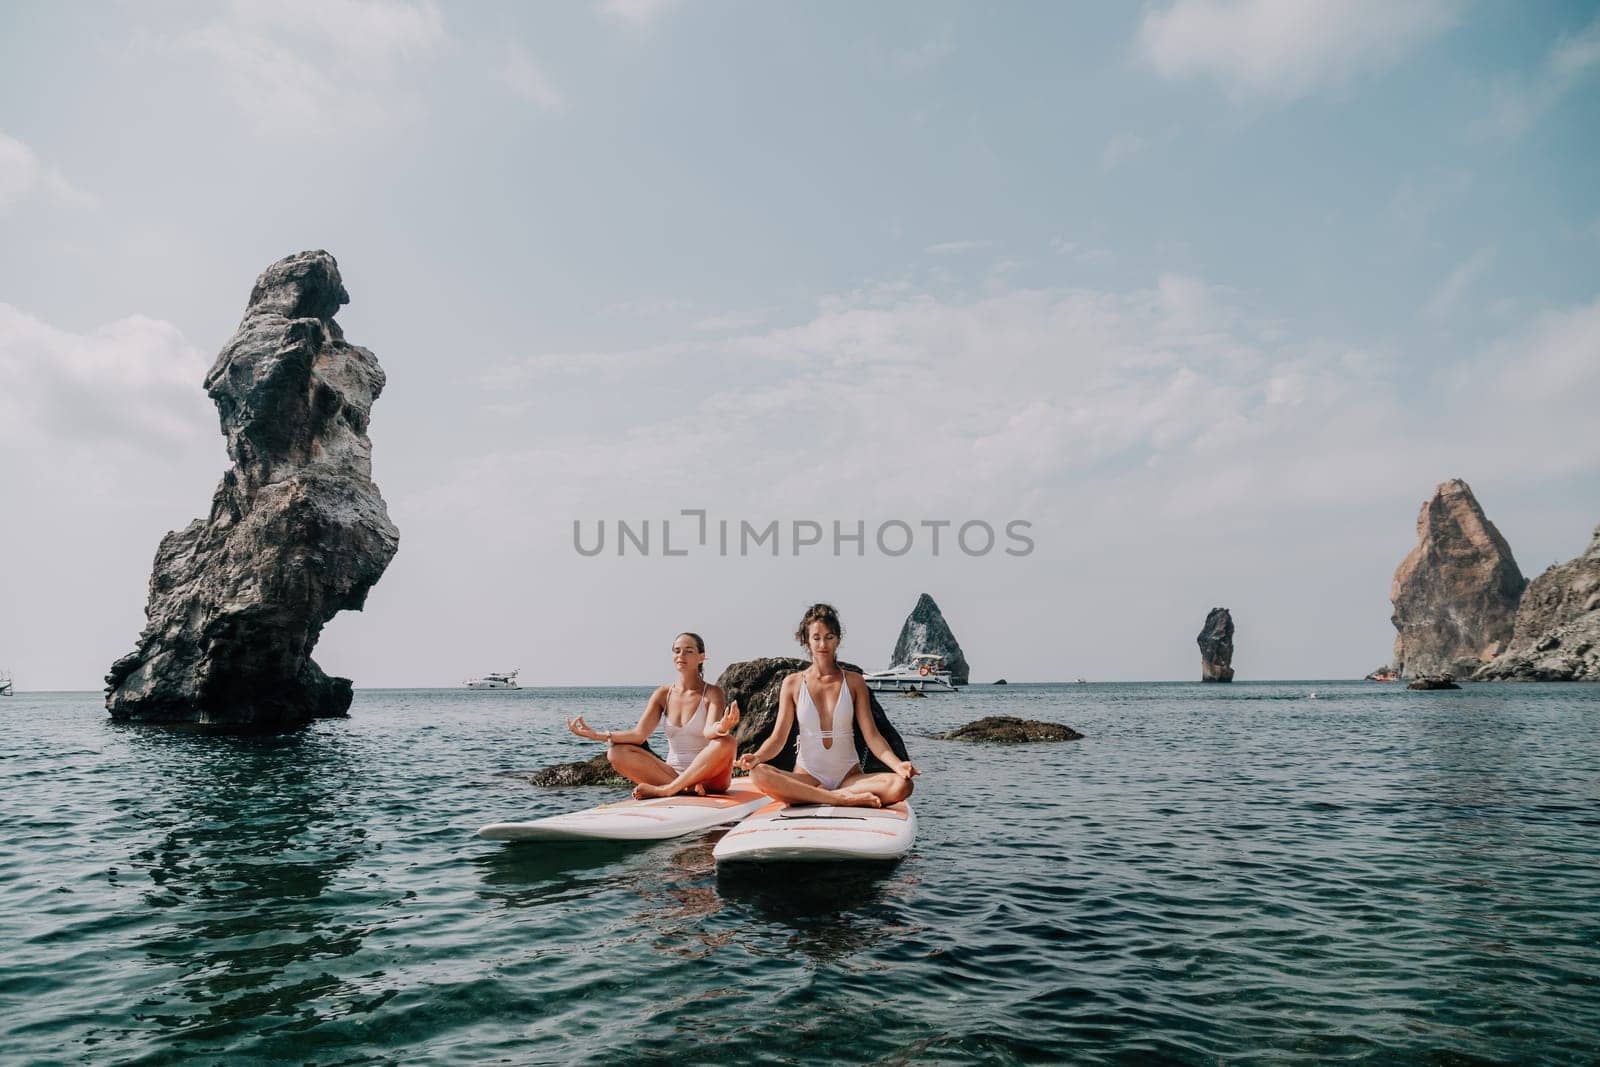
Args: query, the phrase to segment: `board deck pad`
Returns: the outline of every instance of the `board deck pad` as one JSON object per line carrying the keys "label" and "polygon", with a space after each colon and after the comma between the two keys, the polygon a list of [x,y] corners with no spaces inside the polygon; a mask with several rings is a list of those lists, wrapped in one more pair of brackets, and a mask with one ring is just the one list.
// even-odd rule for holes
{"label": "board deck pad", "polygon": [[916,834],[916,815],[907,801],[881,808],[841,807],[826,805],[785,805],[774,801],[752,813],[717,842],[712,853],[717,862],[825,861],[844,860],[893,860],[903,857],[913,846]]}
{"label": "board deck pad", "polygon": [[731,783],[727,794],[702,797],[689,795],[641,800],[627,799],[576,812],[557,815],[529,821],[492,823],[477,830],[479,838],[498,841],[537,841],[658,840],[680,836],[738,820],[772,802],[755,788],[748,778],[737,778]]}

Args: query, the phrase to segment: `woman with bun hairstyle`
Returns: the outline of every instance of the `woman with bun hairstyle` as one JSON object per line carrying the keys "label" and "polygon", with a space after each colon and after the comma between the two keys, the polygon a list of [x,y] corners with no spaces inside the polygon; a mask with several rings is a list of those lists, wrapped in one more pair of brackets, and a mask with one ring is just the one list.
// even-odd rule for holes
{"label": "woman with bun hairstyle", "polygon": [[[840,668],[836,655],[844,630],[834,607],[819,603],[806,610],[795,637],[809,652],[813,663],[808,669],[789,675],[782,684],[777,715],[771,734],[758,750],[740,758],[737,765],[750,772],[754,784],[773,798],[789,804],[819,804],[880,807],[906,799],[914,791],[911,779],[920,773],[909,760],[901,760],[883,738],[872,717],[870,696],[861,674]],[[793,773],[766,763],[782,750],[792,727],[797,728],[797,755]],[[867,774],[859,766],[855,741],[857,731],[868,747],[891,771]]]}
{"label": "woman with bun hairstyle", "polygon": [[[608,743],[607,758],[617,772],[637,784],[632,795],[637,799],[671,796],[686,792],[719,793],[728,790],[737,745],[731,733],[741,717],[736,703],[725,710],[723,689],[704,680],[705,643],[699,635],[685,631],[677,636],[671,649],[679,680],[655,689],[633,730],[595,731],[580,716],[567,721],[568,728],[579,737]],[[664,761],[643,746],[660,721],[666,727],[667,757]]]}

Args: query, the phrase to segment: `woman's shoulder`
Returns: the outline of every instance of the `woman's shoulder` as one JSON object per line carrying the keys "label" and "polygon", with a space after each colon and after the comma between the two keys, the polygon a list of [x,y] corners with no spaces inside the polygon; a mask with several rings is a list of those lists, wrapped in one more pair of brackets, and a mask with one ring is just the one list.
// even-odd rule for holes
{"label": "woman's shoulder", "polygon": [[707,699],[725,699],[725,693],[722,687],[713,683],[706,683],[705,688]]}

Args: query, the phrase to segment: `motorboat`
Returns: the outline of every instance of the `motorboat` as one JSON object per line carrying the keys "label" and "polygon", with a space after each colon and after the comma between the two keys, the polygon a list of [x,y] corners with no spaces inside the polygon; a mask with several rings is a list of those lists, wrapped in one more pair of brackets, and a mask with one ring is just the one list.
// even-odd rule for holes
{"label": "motorboat", "polygon": [[955,692],[955,687],[951,679],[951,672],[947,669],[941,656],[930,654],[919,654],[911,657],[908,663],[897,665],[881,671],[868,673],[863,676],[867,686],[871,690],[882,692]]}
{"label": "motorboat", "polygon": [[480,677],[467,679],[464,684],[467,688],[475,690],[516,690],[521,688],[517,680],[520,669],[516,669],[509,672],[499,673],[487,673]]}
{"label": "motorboat", "polygon": [[9,671],[0,670],[0,696],[11,696],[13,692],[13,678]]}

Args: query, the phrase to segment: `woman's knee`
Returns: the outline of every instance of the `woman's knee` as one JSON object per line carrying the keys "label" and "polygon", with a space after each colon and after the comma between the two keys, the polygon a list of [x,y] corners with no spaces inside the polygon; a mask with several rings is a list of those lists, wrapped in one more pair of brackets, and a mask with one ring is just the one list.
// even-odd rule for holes
{"label": "woman's knee", "polygon": [[752,782],[760,789],[764,789],[775,782],[779,777],[777,770],[767,764],[758,764],[751,770],[750,775]]}
{"label": "woman's knee", "polygon": [[638,749],[638,746],[612,742],[607,746],[606,756],[609,763],[614,769],[621,769],[621,764],[631,756],[630,750]]}
{"label": "woman's knee", "polygon": [[914,791],[914,784],[910,778],[897,778],[880,793],[880,799],[888,803],[897,803],[909,798]]}

